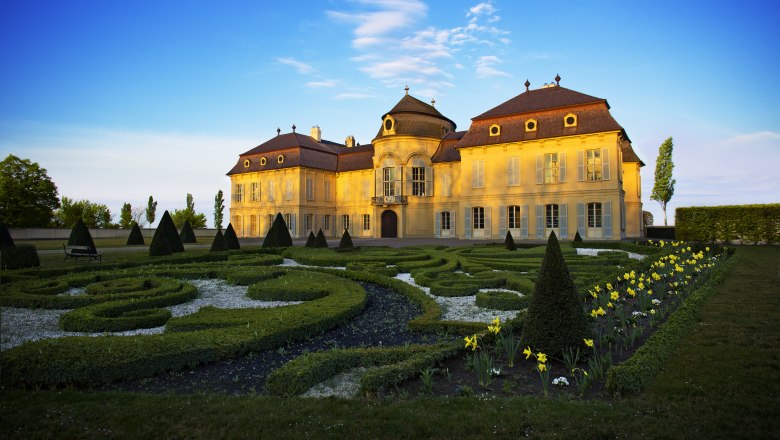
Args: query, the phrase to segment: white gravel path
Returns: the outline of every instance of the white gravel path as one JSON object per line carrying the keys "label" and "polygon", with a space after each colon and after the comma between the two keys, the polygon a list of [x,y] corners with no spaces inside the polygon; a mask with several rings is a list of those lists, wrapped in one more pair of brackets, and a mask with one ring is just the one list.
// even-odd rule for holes
{"label": "white gravel path", "polygon": [[641,260],[647,257],[645,255],[639,254],[626,251],[618,249],[605,249],[583,248],[576,248],[577,255],[596,256],[602,252],[615,252],[615,251],[627,253],[629,258]]}

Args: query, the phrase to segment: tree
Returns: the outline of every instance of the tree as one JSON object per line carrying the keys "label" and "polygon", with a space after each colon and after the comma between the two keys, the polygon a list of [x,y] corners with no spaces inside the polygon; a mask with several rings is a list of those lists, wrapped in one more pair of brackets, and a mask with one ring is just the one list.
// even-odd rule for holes
{"label": "tree", "polygon": [[659,154],[656,163],[655,174],[654,176],[655,180],[650,199],[658,201],[660,203],[664,213],[664,226],[667,226],[667,205],[674,193],[674,186],[676,182],[672,177],[672,173],[674,166],[672,158],[673,146],[672,137],[668,137],[659,148]]}
{"label": "tree", "polygon": [[534,349],[555,356],[567,347],[576,347],[581,345],[584,339],[590,337],[589,321],[584,312],[583,307],[572,278],[564,260],[557,238],[553,231],[550,235],[524,321],[522,338],[524,344],[530,346]]}
{"label": "tree", "polygon": [[171,252],[175,253],[185,251],[178,231],[172,220],[168,211],[164,211],[157,228],[158,230],[162,230],[162,233],[170,248]]}
{"label": "tree", "polygon": [[54,212],[54,219],[52,225],[60,227],[72,227],[80,219],[84,222],[87,227],[94,227],[109,228],[114,226],[112,223],[112,216],[109,209],[106,205],[93,203],[88,200],[81,200],[75,201],[69,197],[63,196],[61,201],[60,208]]}
{"label": "tree", "polygon": [[133,223],[132,210],[130,203],[124,203],[121,210],[120,217],[120,221],[119,226],[123,229],[127,229],[131,227]]}
{"label": "tree", "polygon": [[654,223],[654,217],[652,213],[648,211],[642,211],[643,218],[643,222],[644,226],[652,226]]}
{"label": "tree", "polygon": [[21,159],[10,154],[0,162],[0,222],[10,228],[19,227],[45,227],[50,224],[54,210],[59,207],[58,191],[56,186],[47,174],[46,170],[28,159]]}
{"label": "tree", "polygon": [[314,247],[317,248],[328,248],[328,244],[323,232],[322,229],[319,229],[318,233],[315,238],[315,242]]}
{"label": "tree", "polygon": [[222,232],[220,229],[218,229],[211,246],[210,251],[213,252],[217,252],[226,251],[230,250]]}
{"label": "tree", "polygon": [[146,209],[142,207],[132,207],[132,218],[133,222],[137,224],[141,228],[145,227],[146,221]]}
{"label": "tree", "polygon": [[190,225],[189,221],[185,221],[180,232],[180,238],[183,243],[197,243],[196,237],[192,228]]}
{"label": "tree", "polygon": [[132,228],[127,241],[127,245],[144,245],[145,241],[139,226],[138,223],[133,222]]}
{"label": "tree", "polygon": [[186,197],[186,208],[182,210],[175,209],[171,217],[177,229],[183,227],[184,224],[188,222],[192,228],[205,228],[207,220],[204,214],[196,214],[195,211],[193,197],[189,192]]}
{"label": "tree", "polygon": [[214,212],[214,224],[216,229],[221,230],[224,217],[224,208],[225,208],[223,195],[223,191],[220,189],[215,197]]}
{"label": "tree", "polygon": [[156,214],[157,202],[153,200],[153,196],[149,196],[148,202],[146,210],[146,219],[150,226],[155,222]]}

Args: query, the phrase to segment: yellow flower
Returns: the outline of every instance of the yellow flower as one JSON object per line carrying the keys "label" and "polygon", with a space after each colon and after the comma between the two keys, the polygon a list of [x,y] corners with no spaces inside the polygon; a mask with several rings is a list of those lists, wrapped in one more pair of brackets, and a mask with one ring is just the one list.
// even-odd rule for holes
{"label": "yellow flower", "polygon": [[630,287],[626,289],[626,290],[629,295],[633,297],[636,296],[636,292],[631,288]]}
{"label": "yellow flower", "polygon": [[597,286],[594,286],[594,289],[596,292],[600,292],[601,289],[599,285],[595,285]]}
{"label": "yellow flower", "polygon": [[499,332],[501,328],[500,326],[496,325],[494,326],[490,325],[487,327],[489,331],[497,335]]}
{"label": "yellow flower", "polygon": [[628,273],[624,273],[623,277],[626,281],[627,280],[630,278],[630,274]]}
{"label": "yellow flower", "polygon": [[523,353],[526,357],[526,359],[530,359],[529,358],[532,354],[532,352],[529,345],[523,351]]}
{"label": "yellow flower", "polygon": [[589,289],[588,293],[595,299],[598,297],[597,293],[593,291],[590,291]]}
{"label": "yellow flower", "polygon": [[542,363],[539,363],[537,367],[540,372],[543,372],[547,370],[546,364]]}
{"label": "yellow flower", "polygon": [[477,347],[477,337],[475,333],[472,337],[466,336],[464,339],[466,343],[465,346],[467,348],[471,348],[473,352]]}
{"label": "yellow flower", "polygon": [[643,290],[645,286],[644,285],[641,281],[637,286],[638,288]]}
{"label": "yellow flower", "polygon": [[614,304],[613,306],[612,302],[608,302],[607,305],[608,308],[614,308]]}
{"label": "yellow flower", "polygon": [[496,316],[492,322],[492,324],[495,326],[499,326],[500,324],[500,318]]}
{"label": "yellow flower", "polygon": [[611,291],[612,289],[613,291],[613,288],[611,284],[612,283],[607,283],[606,285],[607,289]]}
{"label": "yellow flower", "polygon": [[598,307],[600,308],[597,310],[596,309],[596,313],[601,316],[605,315],[606,313],[602,307]]}
{"label": "yellow flower", "polygon": [[540,352],[536,354],[536,356],[537,360],[541,363],[546,363],[547,357],[546,359],[546,354]]}
{"label": "yellow flower", "polygon": [[710,250],[710,248],[709,247],[705,247],[705,249],[708,253]]}
{"label": "yellow flower", "polygon": [[616,301],[619,299],[619,293],[615,291],[611,291],[613,292],[610,292],[610,299]]}
{"label": "yellow flower", "polygon": [[651,312],[649,313],[654,315],[656,312],[656,310],[655,309],[651,309],[650,311]]}
{"label": "yellow flower", "polygon": [[593,339],[584,339],[584,343],[589,347],[594,347],[594,344]]}

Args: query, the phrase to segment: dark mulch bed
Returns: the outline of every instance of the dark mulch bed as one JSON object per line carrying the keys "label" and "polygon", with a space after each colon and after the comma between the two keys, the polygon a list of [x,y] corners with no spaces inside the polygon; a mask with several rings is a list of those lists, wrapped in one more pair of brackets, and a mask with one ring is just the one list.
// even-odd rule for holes
{"label": "dark mulch bed", "polygon": [[150,393],[215,393],[234,394],[261,393],[265,386],[266,377],[270,372],[302,354],[336,348],[395,346],[407,344],[424,344],[436,342],[437,336],[410,332],[407,327],[408,322],[422,312],[420,308],[398,293],[387,288],[371,284],[363,284],[368,300],[364,311],[350,322],[304,341],[292,343],[280,348],[251,354],[243,357],[200,366],[193,369],[177,371],[149,378],[123,381],[100,388],[100,390],[119,390]]}

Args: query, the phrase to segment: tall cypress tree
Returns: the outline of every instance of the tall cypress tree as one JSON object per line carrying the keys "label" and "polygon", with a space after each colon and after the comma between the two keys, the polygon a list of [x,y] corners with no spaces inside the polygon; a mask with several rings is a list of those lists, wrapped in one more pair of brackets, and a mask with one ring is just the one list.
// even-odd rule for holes
{"label": "tall cypress tree", "polygon": [[655,178],[654,186],[651,194],[650,199],[657,201],[661,204],[664,214],[664,226],[667,226],[667,205],[674,193],[674,186],[676,182],[672,177],[672,173],[674,166],[672,159],[673,145],[672,137],[668,137],[659,148],[659,154],[657,158],[654,178]]}

